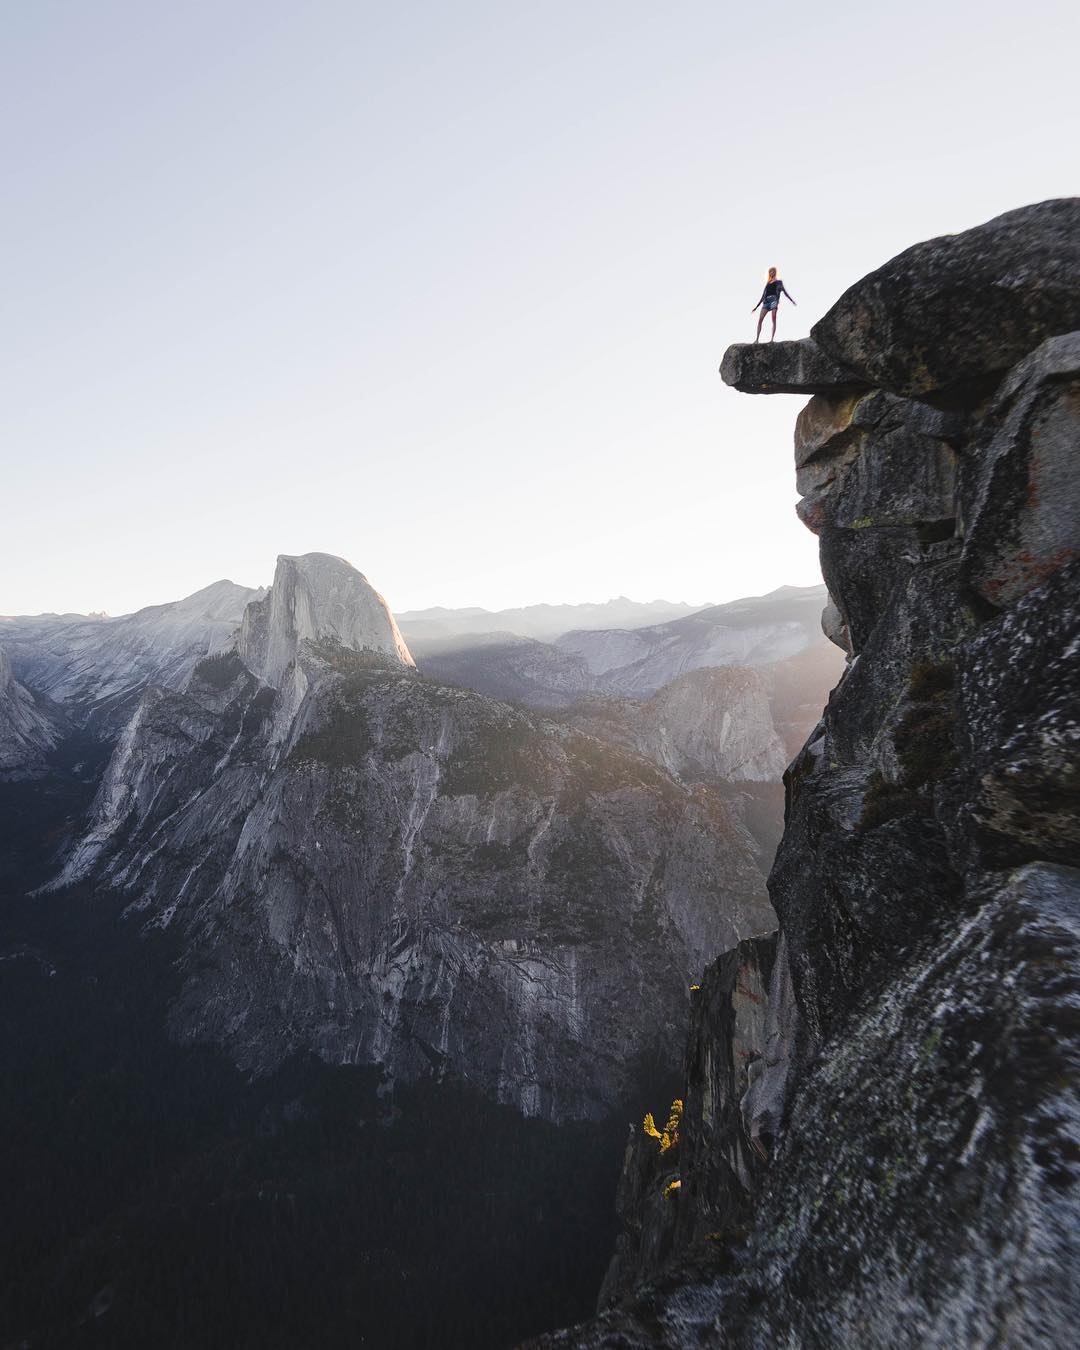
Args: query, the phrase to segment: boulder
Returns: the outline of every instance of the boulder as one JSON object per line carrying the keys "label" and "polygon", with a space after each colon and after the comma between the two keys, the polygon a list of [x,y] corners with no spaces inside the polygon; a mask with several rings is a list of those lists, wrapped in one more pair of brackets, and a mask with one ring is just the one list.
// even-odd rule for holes
{"label": "boulder", "polygon": [[812,339],[829,359],[852,369],[869,384],[906,396],[970,404],[981,400],[999,377],[1044,339],[1080,328],[1080,198],[1065,198],[1017,209],[959,234],[940,237],[912,246],[849,288],[812,330]]}
{"label": "boulder", "polygon": [[832,394],[864,391],[871,386],[865,379],[844,368],[828,356],[811,339],[731,345],[725,353],[719,372],[725,383],[744,393]]}
{"label": "boulder", "polygon": [[838,647],[849,657],[853,654],[850,636],[846,622],[834,600],[830,595],[821,617],[822,631],[829,641]]}
{"label": "boulder", "polygon": [[1080,446],[1080,331],[1048,340],[1013,370],[1003,383],[989,421],[994,429],[988,445],[973,452],[969,474],[971,503],[964,553],[965,580],[984,598],[1000,608],[1040,586],[1048,576],[1080,555],[1080,477],[1076,472],[1077,451]]}

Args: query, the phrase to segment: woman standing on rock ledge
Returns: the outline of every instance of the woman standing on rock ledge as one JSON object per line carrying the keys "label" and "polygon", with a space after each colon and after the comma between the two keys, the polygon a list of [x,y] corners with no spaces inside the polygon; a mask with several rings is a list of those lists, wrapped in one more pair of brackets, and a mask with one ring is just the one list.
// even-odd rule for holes
{"label": "woman standing on rock ledge", "polygon": [[793,304],[797,304],[777,275],[777,267],[771,267],[768,272],[768,278],[761,297],[751,312],[762,306],[758,322],[755,343],[759,341],[762,325],[767,312],[772,314],[772,331],[770,342],[776,339],[777,312],[781,295],[785,295]]}

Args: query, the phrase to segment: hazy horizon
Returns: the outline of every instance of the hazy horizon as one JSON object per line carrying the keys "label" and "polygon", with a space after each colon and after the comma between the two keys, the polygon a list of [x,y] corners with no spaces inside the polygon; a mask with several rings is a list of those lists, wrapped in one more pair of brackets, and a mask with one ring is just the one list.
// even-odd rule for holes
{"label": "hazy horizon", "polygon": [[[634,597],[622,592],[602,598],[590,598],[570,601],[558,599],[538,600],[521,606],[509,605],[494,608],[466,603],[454,606],[434,605],[396,606],[391,597],[380,591],[395,616],[422,614],[431,611],[464,612],[470,610],[495,614],[511,610],[543,607],[560,608],[564,607],[597,608],[623,601],[635,605],[644,606],[658,604],[682,605],[694,610],[731,603],[739,600],[762,598],[780,589],[813,589],[823,584],[820,579],[802,586],[793,586],[785,583],[760,593],[742,592],[718,599],[708,598],[701,601],[690,601],[675,597],[657,595]],[[108,618],[121,618],[145,609],[186,599],[223,582],[254,590],[269,588],[272,579],[254,582],[228,577],[217,577],[181,595],[161,597],[133,610],[114,611],[102,610],[77,610],[49,608],[36,611],[0,611],[0,620],[53,616],[79,618],[96,617],[103,614]],[[368,580],[379,590],[376,580],[369,576]]]}
{"label": "hazy horizon", "polygon": [[722,386],[716,368],[729,341],[750,339],[765,268],[777,263],[799,306],[781,310],[779,337],[801,337],[848,285],[916,240],[966,228],[1025,203],[1076,192],[1073,145],[1080,119],[1070,81],[1051,77],[1046,52],[1073,46],[1080,24],[1073,6],[1034,0],[1018,26],[1014,6],[991,0],[979,10],[927,0],[859,12],[837,2],[726,8],[700,0],[662,9],[640,0],[521,7],[466,0],[451,7],[316,0],[306,7],[242,0],[161,7],[120,0],[82,6],[44,2],[5,10],[2,68],[8,208],[0,223],[7,265],[0,434],[5,450],[0,613],[129,611],[191,593],[216,576],[267,584],[276,554],[325,551],[349,558],[398,609],[586,602],[623,592],[714,602],[820,581],[815,538],[795,519],[791,434],[799,399],[743,397]]}

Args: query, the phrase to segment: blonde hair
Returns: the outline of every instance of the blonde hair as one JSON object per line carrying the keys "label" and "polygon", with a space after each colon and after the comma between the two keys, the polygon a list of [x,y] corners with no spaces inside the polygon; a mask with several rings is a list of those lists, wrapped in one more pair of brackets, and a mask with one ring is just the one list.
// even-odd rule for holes
{"label": "blonde hair", "polygon": [[775,267],[770,267],[768,270],[768,279],[772,279],[777,276],[779,270]]}

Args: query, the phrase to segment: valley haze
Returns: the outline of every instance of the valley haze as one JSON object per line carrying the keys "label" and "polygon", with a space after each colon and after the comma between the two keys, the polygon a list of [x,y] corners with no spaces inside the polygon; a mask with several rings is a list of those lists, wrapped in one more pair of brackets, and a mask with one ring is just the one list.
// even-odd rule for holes
{"label": "valley haze", "polygon": [[[0,1350],[1073,1350],[1080,1325],[1080,223],[1076,0],[841,5],[456,0],[164,3],[6,5],[0,67],[5,176],[0,674]],[[783,279],[778,311],[766,320],[767,275]]]}

